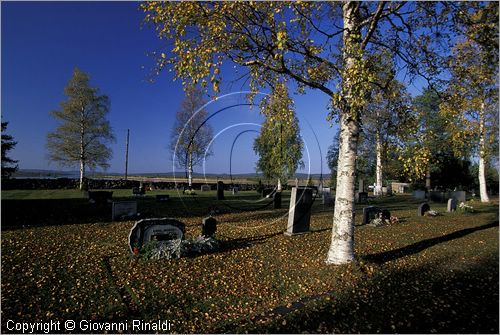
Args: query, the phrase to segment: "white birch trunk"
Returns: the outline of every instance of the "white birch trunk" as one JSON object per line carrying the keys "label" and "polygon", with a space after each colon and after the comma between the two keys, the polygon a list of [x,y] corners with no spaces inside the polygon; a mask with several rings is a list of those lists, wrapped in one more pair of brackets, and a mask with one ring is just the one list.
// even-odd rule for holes
{"label": "white birch trunk", "polygon": [[378,196],[382,195],[383,172],[382,157],[382,147],[380,131],[378,128],[376,131],[376,176],[375,195]]}
{"label": "white birch trunk", "polygon": [[481,105],[481,109],[479,113],[479,131],[480,135],[479,140],[479,171],[478,176],[479,180],[480,196],[481,202],[489,202],[489,199],[487,191],[486,182],[485,170],[486,166],[485,161],[485,130],[484,109],[485,107],[483,102]]}
{"label": "white birch trunk", "polygon": [[[355,169],[359,131],[359,124],[354,114],[355,111],[351,110],[348,107],[341,111],[340,124],[340,137],[336,193],[332,232],[331,243],[326,262],[328,264],[344,264],[354,260],[354,209],[355,187]],[[355,60],[349,52],[350,47],[355,43],[353,35],[359,32],[359,18],[357,4],[354,2],[347,2],[343,4],[344,28],[344,57],[346,70],[353,66]],[[344,84],[347,89],[347,93],[346,100],[349,101],[355,97],[350,96],[349,89],[350,83],[349,78],[344,78]]]}
{"label": "white birch trunk", "polygon": [[426,175],[426,181],[425,183],[427,191],[430,191],[431,189],[431,177],[430,166],[427,166]]}
{"label": "white birch trunk", "polygon": [[81,159],[80,162],[80,175],[79,188],[80,190],[84,190],[85,188],[84,182],[85,172],[85,163],[83,159]]}
{"label": "white birch trunk", "polygon": [[85,142],[84,144],[85,136],[84,115],[84,108],[81,109],[80,131],[80,175],[79,188],[81,191],[85,188],[86,188],[84,184],[85,172]]}
{"label": "white birch trunk", "polygon": [[192,158],[192,154],[189,154],[188,169],[188,183],[189,189],[192,189],[193,170]]}

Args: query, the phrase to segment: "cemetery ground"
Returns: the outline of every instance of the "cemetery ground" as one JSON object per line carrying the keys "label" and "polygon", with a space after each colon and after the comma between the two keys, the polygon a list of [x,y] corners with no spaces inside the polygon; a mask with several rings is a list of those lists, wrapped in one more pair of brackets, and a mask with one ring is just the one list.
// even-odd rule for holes
{"label": "cemetery ground", "polygon": [[[400,222],[378,227],[361,224],[363,205],[356,205],[355,245],[356,261],[340,266],[325,265],[325,259],[330,242],[333,206],[324,206],[318,198],[313,205],[310,233],[285,237],[289,192],[285,193],[282,209],[272,209],[272,205],[257,209],[253,201],[259,197],[255,191],[241,192],[236,195],[226,193],[226,201],[215,201],[215,191],[199,193],[194,197],[171,191],[154,191],[137,200],[141,217],[174,217],[187,224],[186,238],[194,238],[200,234],[202,219],[207,216],[209,205],[217,206],[217,238],[222,241],[222,250],[200,256],[166,260],[145,260],[131,255],[126,241],[134,220],[112,222],[110,206],[92,206],[77,190],[19,191],[2,191],[1,281],[2,331],[7,332],[6,321],[25,322],[60,320],[88,320],[96,323],[138,320],[148,321],[169,320],[172,333],[297,333],[304,332],[377,333],[499,333],[499,258],[498,199],[489,204],[473,203],[474,213],[446,213],[446,203],[429,203],[440,215],[433,217],[417,216],[418,200],[402,195],[372,200],[372,204],[389,210]],[[113,199],[131,200],[131,190],[114,190]],[[171,194],[168,202],[156,202],[154,194]]]}

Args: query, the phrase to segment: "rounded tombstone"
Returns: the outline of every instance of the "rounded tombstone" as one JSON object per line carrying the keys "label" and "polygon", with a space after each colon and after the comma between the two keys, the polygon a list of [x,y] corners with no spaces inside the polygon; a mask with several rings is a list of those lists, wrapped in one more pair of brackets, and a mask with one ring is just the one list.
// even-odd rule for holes
{"label": "rounded tombstone", "polygon": [[217,227],[217,220],[214,218],[210,216],[211,217],[204,218],[202,224],[202,231],[201,235],[206,237],[210,237],[214,235],[216,233]]}
{"label": "rounded tombstone", "polygon": [[175,253],[177,257],[180,257],[180,242],[183,238],[185,233],[185,224],[175,219],[169,218],[152,218],[150,219],[144,219],[137,221],[131,229],[129,235],[129,247],[132,254],[136,254],[139,253],[144,245],[149,242],[154,241],[160,245],[173,241],[179,245],[179,249]]}
{"label": "rounded tombstone", "polygon": [[424,214],[430,210],[430,207],[428,203],[422,203],[418,208],[418,215],[420,216],[424,216]]}

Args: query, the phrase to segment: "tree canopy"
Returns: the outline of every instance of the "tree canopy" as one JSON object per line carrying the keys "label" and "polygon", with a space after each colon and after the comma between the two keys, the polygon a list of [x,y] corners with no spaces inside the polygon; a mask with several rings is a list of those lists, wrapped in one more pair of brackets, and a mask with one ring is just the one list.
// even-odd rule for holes
{"label": "tree canopy", "polygon": [[172,48],[158,53],[157,72],[166,67],[174,69],[176,78],[206,85],[210,82],[214,90],[219,91],[222,74],[220,70],[223,62],[228,61],[246,68],[252,91],[271,86],[278,78],[285,77],[294,81],[300,93],[307,87],[320,90],[330,97],[330,118],[338,121],[340,128],[336,194],[332,233],[332,241],[326,263],[340,264],[353,260],[354,194],[355,171],[362,116],[370,99],[372,85],[384,85],[376,75],[375,56],[386,52],[393,58],[396,73],[408,75],[410,80],[418,75],[434,85],[444,78],[440,75],[446,68],[452,45],[473,14],[487,8],[486,3],[462,4],[439,2],[326,2],[148,2],[141,5],[146,14],[146,20],[154,25],[159,38],[172,41]]}
{"label": "tree canopy", "polygon": [[76,68],[64,91],[68,99],[60,103],[60,110],[55,110],[50,113],[59,123],[55,130],[47,134],[48,157],[50,161],[55,162],[63,166],[80,166],[80,188],[84,188],[85,171],[86,167],[94,168],[99,166],[105,169],[109,167],[109,161],[112,155],[112,150],[106,144],[115,140],[109,121],[105,118],[110,108],[109,98],[104,95],[99,95],[99,89],[90,86],[90,79],[88,75]]}
{"label": "tree canopy", "polygon": [[203,159],[207,158],[213,153],[209,149],[209,145],[213,138],[213,131],[211,126],[206,122],[208,115],[206,109],[202,108],[206,102],[203,96],[203,90],[194,85],[188,85],[185,90],[185,97],[181,104],[180,108],[176,115],[176,120],[171,133],[171,139],[170,144],[172,155],[177,166],[186,170],[188,177],[189,186],[192,186],[192,180],[193,168],[201,163]]}
{"label": "tree canopy", "polygon": [[278,83],[273,90],[270,96],[266,96],[261,103],[261,112],[265,117],[265,121],[261,129],[260,135],[255,139],[254,146],[254,151],[259,155],[259,159],[257,163],[257,170],[263,172],[264,176],[269,179],[278,179],[282,182],[285,182],[294,175],[298,167],[304,165],[301,161],[302,155],[303,143],[300,134],[298,120],[295,114],[293,102],[288,93],[288,90],[285,83]]}

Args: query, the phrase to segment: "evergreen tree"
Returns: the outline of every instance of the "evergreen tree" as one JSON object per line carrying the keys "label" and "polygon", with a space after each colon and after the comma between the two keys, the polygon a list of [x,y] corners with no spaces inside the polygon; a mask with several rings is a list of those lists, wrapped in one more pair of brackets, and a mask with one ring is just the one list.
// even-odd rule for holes
{"label": "evergreen tree", "polygon": [[13,139],[12,135],[4,134],[7,128],[8,122],[1,122],[1,162],[2,178],[9,178],[12,174],[18,170],[18,165],[15,163],[19,162],[7,156],[7,153],[14,148],[17,143]]}

